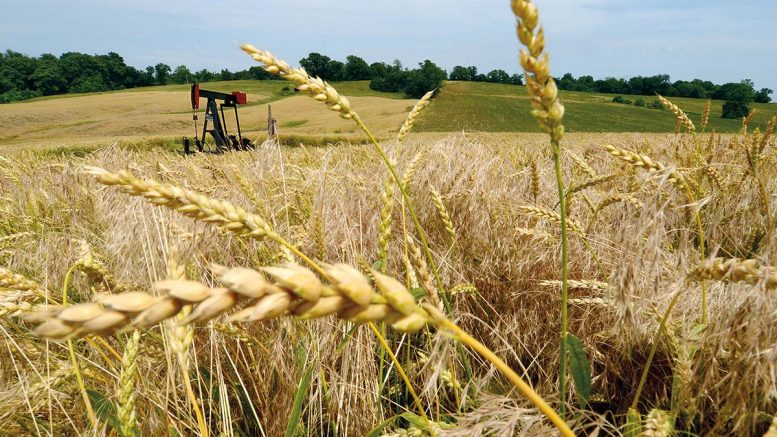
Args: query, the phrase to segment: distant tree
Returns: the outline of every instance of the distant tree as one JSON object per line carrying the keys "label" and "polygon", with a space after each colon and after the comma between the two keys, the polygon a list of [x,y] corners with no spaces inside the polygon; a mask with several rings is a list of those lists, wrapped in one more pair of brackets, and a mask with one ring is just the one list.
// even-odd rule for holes
{"label": "distant tree", "polygon": [[513,74],[510,78],[510,83],[514,85],[523,85],[523,75],[521,74]]}
{"label": "distant tree", "polygon": [[720,95],[726,99],[722,108],[722,118],[734,119],[743,117],[748,115],[750,111],[750,104],[755,100],[755,93],[752,86],[752,82],[746,80],[739,83],[728,83],[721,86]]}
{"label": "distant tree", "polygon": [[624,93],[628,93],[628,87],[626,81],[622,79],[612,78],[614,77],[609,77],[603,80],[598,80],[594,82],[594,86],[597,91],[603,93],[609,93],[613,94]]}
{"label": "distant tree", "polygon": [[182,84],[189,83],[193,78],[191,71],[187,67],[183,65],[178,65],[174,70],[171,76],[172,83]]}
{"label": "distant tree", "polygon": [[234,74],[227,69],[222,69],[219,74],[219,80],[225,81],[234,80]]}
{"label": "distant tree", "polygon": [[250,78],[256,80],[269,80],[275,78],[275,76],[265,71],[263,67],[255,66],[249,68],[247,72]]}
{"label": "distant tree", "polygon": [[163,63],[159,63],[154,66],[155,76],[155,80],[157,84],[163,85],[167,84],[169,80],[171,71],[171,67]]}
{"label": "distant tree", "polygon": [[491,70],[487,75],[487,81],[494,83],[510,83],[510,75],[503,70],[499,69]]}
{"label": "distant tree", "polygon": [[109,86],[104,81],[102,77],[98,74],[95,74],[79,78],[74,81],[70,88],[70,92],[75,93],[100,92],[110,90]]}
{"label": "distant tree", "polygon": [[423,63],[419,64],[419,68],[411,71],[408,77],[406,86],[404,87],[404,91],[407,96],[415,98],[420,98],[427,92],[440,87],[443,81],[448,77],[445,71],[429,60],[425,60]]}
{"label": "distant tree", "polygon": [[307,57],[300,59],[300,66],[304,68],[309,75],[327,80],[330,80],[327,76],[328,63],[332,60],[328,57],[312,51]]}
{"label": "distant tree", "polygon": [[331,60],[327,63],[325,72],[323,78],[329,81],[339,81],[344,80],[345,74],[345,64],[339,61]]}
{"label": "distant tree", "polygon": [[763,88],[756,92],[755,94],[754,101],[757,103],[767,103],[771,102],[771,100],[770,96],[773,92],[774,91],[768,88]]}
{"label": "distant tree", "polygon": [[43,54],[38,63],[35,70],[30,77],[32,84],[32,88],[44,95],[51,95],[66,92],[68,83],[64,80],[63,73],[58,62],[58,58],[49,54]]}
{"label": "distant tree", "polygon": [[571,73],[565,73],[560,79],[556,80],[557,87],[562,90],[574,90],[576,85],[576,81],[574,77]]}
{"label": "distant tree", "polygon": [[682,97],[699,98],[707,98],[707,90],[703,86],[703,85],[695,81],[690,82],[686,81],[677,81],[673,83],[672,87],[674,91],[671,95]]}
{"label": "distant tree", "polygon": [[377,62],[370,64],[370,73],[372,79],[380,77],[384,77],[389,71],[389,67],[386,63],[380,62]]}
{"label": "distant tree", "polygon": [[371,90],[386,92],[397,92],[401,91],[406,87],[408,80],[409,72],[399,69],[394,69],[392,68],[386,72],[383,76],[374,77],[370,82],[369,86]]}
{"label": "distant tree", "polygon": [[215,75],[206,69],[203,69],[195,73],[195,77],[198,82],[207,82],[212,81],[215,79]]}
{"label": "distant tree", "polygon": [[343,80],[368,80],[372,79],[373,75],[370,65],[363,59],[354,55],[348,55],[346,61]]}
{"label": "distant tree", "polygon": [[454,66],[450,74],[450,80],[463,81],[474,81],[477,76],[478,76],[477,67],[473,66],[466,67],[460,66]]}

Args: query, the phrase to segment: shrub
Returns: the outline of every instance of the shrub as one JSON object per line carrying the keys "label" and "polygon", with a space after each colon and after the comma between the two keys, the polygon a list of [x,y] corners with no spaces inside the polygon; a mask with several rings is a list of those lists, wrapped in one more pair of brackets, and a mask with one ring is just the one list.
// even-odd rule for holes
{"label": "shrub", "polygon": [[425,60],[420,66],[420,68],[410,72],[407,82],[403,90],[408,97],[420,98],[427,92],[440,87],[442,83],[447,77],[447,73],[429,60]]}
{"label": "shrub", "polygon": [[634,105],[640,107],[644,107],[646,106],[646,102],[644,98],[640,97],[634,101]]}
{"label": "shrub", "polygon": [[612,99],[613,104],[614,103],[621,103],[621,104],[625,102],[625,99],[621,96],[617,96]]}
{"label": "shrub", "polygon": [[655,99],[648,107],[651,109],[663,110],[663,105],[659,100]]}

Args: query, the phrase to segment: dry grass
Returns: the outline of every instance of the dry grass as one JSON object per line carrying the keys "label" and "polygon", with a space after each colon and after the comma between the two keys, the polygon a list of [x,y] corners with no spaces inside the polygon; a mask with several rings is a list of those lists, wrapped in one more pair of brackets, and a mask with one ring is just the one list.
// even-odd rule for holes
{"label": "dry grass", "polygon": [[[257,151],[182,159],[174,154],[123,151],[113,147],[84,158],[42,158],[29,155],[2,162],[3,236],[21,235],[2,254],[3,266],[53,288],[61,287],[66,270],[80,259],[78,237],[88,241],[118,283],[136,284],[141,291],[166,275],[166,246],[181,238],[181,258],[191,278],[210,282],[208,262],[258,267],[277,261],[278,245],[213,232],[210,227],[97,186],[78,170],[85,165],[132,169],[135,173],[226,198],[250,211],[256,207],[232,175],[236,168],[262,205],[269,224],[306,253],[327,252],[327,261],[357,265],[362,257],[377,253],[384,177],[380,161],[364,146],[311,149],[278,149],[268,144]],[[556,290],[540,282],[557,280],[557,225],[521,214],[520,206],[535,203],[530,188],[532,158],[541,170],[539,204],[552,209],[554,193],[549,163],[542,153],[483,143],[455,135],[422,148],[410,141],[400,150],[386,144],[403,172],[422,150],[410,188],[429,236],[448,297],[460,321],[514,366],[525,368],[541,394],[554,394]],[[570,288],[572,303],[569,326],[583,341],[593,365],[597,407],[621,412],[630,401],[656,325],[655,312],[665,309],[675,284],[686,280],[698,255],[689,237],[694,231],[683,194],[669,187],[660,188],[662,174],[630,173],[602,148],[585,147],[598,138],[588,135],[571,148],[585,152],[585,161],[598,175],[622,171],[624,183],[595,185],[582,191],[598,204],[619,192],[642,201],[643,208],[573,209],[572,219],[584,226],[596,218],[586,234],[611,276],[603,278],[581,242],[571,239],[571,279],[611,283],[611,289]],[[314,435],[336,427],[339,432],[361,434],[394,412],[402,412],[402,383],[394,382],[379,395],[379,349],[368,331],[360,329],[348,338],[346,327],[326,319],[298,325],[283,321],[218,330],[216,325],[198,325],[193,332],[194,386],[212,431],[228,431],[224,415],[247,429],[274,435],[285,429],[298,380],[306,367],[296,367],[291,344],[305,344],[307,366],[314,368],[303,417],[307,433]],[[661,342],[640,406],[671,409],[672,362],[678,347],[694,349],[683,385],[687,394],[678,418],[692,411],[706,411],[697,431],[754,433],[763,430],[775,405],[767,393],[774,389],[774,300],[767,298],[766,282],[746,273],[746,283],[710,283],[710,323],[700,334],[695,334],[700,299],[699,286],[691,282],[673,314],[668,342]],[[750,178],[741,180],[746,168],[740,146],[749,140],[736,136],[712,142],[712,166],[728,169],[705,201],[703,215],[711,252],[750,258],[770,258],[772,243],[750,236],[763,224],[761,203]],[[172,427],[184,433],[197,432],[195,418],[178,376],[174,348],[153,328],[142,336],[138,358],[139,379],[135,404],[138,427],[148,433]],[[47,350],[28,334],[22,319],[4,318],[3,385],[9,391],[29,374],[32,381],[53,377],[66,351],[54,344]],[[118,379],[118,361],[106,347],[78,342],[77,353],[89,388],[110,396]],[[80,397],[35,398],[30,388],[26,393],[39,417],[52,418],[62,432],[85,427]],[[438,387],[421,395],[428,406],[438,402],[463,413],[462,422],[472,430],[502,429],[485,420],[495,404],[512,409],[513,403],[479,404],[479,393],[454,409],[450,391]],[[690,138],[640,137],[623,136],[615,144],[646,151],[672,169],[675,146],[688,151]],[[386,270],[403,277],[406,267],[401,210],[393,209]],[[87,276],[75,276],[70,291],[73,302],[87,301],[101,285]],[[503,382],[474,361],[476,393],[498,391]],[[29,408],[5,411],[8,429],[35,429]],[[450,237],[428,185],[438,191],[456,231],[456,252],[450,252]],[[506,410],[502,425],[531,431],[538,423],[530,409],[511,420]],[[412,378],[419,388],[433,383],[436,372],[418,372]],[[714,267],[708,279],[740,278],[723,267]],[[564,175],[574,186],[589,179],[567,167]],[[402,361],[410,367],[417,358],[420,336]],[[48,382],[64,391],[72,391],[74,379]],[[212,379],[225,395],[214,395],[215,386],[196,387]],[[459,291],[463,284],[474,284],[477,295]],[[108,346],[121,352],[123,342],[109,339]],[[397,336],[390,342],[402,352],[404,341]],[[777,166],[767,154],[762,168]],[[527,228],[543,238],[523,237]],[[457,376],[465,374],[456,358]],[[577,429],[593,429],[595,420]],[[612,302],[594,305],[594,298]],[[434,354],[447,356],[445,346]],[[247,404],[241,391],[251,394]]]}

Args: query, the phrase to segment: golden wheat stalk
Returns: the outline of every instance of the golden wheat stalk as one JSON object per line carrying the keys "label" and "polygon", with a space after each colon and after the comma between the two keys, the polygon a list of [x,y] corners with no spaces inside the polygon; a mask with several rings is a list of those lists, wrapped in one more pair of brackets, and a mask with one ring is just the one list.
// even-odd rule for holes
{"label": "golden wheat stalk", "polygon": [[696,131],[695,125],[693,123],[684,111],[667,99],[660,95],[657,95],[658,100],[672,112],[676,116],[678,123],[684,125],[689,132],[695,133]]}
{"label": "golden wheat stalk", "polygon": [[212,288],[195,281],[177,280],[157,281],[153,287],[161,294],[158,298],[147,292],[133,292],[98,296],[98,303],[85,303],[62,308],[52,307],[48,310],[28,315],[29,321],[43,321],[34,331],[38,336],[57,339],[75,336],[96,335],[111,335],[127,327],[146,328],[179,314],[185,305],[193,305],[191,313],[179,322],[184,325],[212,319],[230,311],[244,301],[248,305],[230,315],[230,320],[241,322],[264,321],[289,313],[304,318],[317,318],[333,314],[356,323],[384,321],[400,332],[416,332],[430,321],[430,315],[415,303],[412,295],[399,281],[374,271],[372,272],[379,293],[372,289],[366,277],[356,269],[344,264],[329,265],[324,268],[333,284],[325,286],[312,271],[298,265],[292,264],[262,268],[264,272],[274,279],[274,283],[267,281],[262,273],[248,268],[225,268],[215,265],[212,270],[224,287]]}
{"label": "golden wheat stalk", "polygon": [[668,180],[683,190],[687,189],[687,184],[683,175],[674,169],[670,170],[662,163],[654,161],[650,157],[633,152],[610,145],[605,145],[604,148],[608,153],[614,157],[624,161],[635,167],[641,168],[653,173],[668,172]]}
{"label": "golden wheat stalk", "polygon": [[[517,207],[518,210],[528,215],[541,219],[545,219],[553,222],[557,224],[561,223],[561,217],[559,213],[543,208],[536,206],[523,205]],[[585,233],[582,227],[577,223],[569,218],[567,218],[566,224],[567,228],[582,237],[585,237]]]}
{"label": "golden wheat stalk", "polygon": [[536,159],[531,158],[530,165],[531,190],[535,203],[540,193],[540,173],[538,165]]}
{"label": "golden wheat stalk", "polygon": [[45,291],[41,288],[39,284],[25,277],[10,270],[0,267],[0,289],[5,289],[19,291],[27,291],[35,293],[41,296],[45,296]]}
{"label": "golden wheat stalk", "polygon": [[652,409],[649,413],[645,420],[642,436],[647,437],[669,437],[674,434],[674,417],[665,411],[657,409]]}
{"label": "golden wheat stalk", "polygon": [[420,165],[421,160],[425,156],[426,152],[422,151],[416,154],[411,160],[407,166],[404,172],[401,180],[403,187],[407,188],[411,184],[416,173]]}
{"label": "golden wheat stalk", "polygon": [[397,136],[397,142],[401,145],[403,142],[405,137],[411,129],[422,111],[430,102],[435,90],[433,90],[426,93],[416,104],[411,111],[400,129]]}
{"label": "golden wheat stalk", "polygon": [[140,180],[127,171],[121,171],[113,173],[98,167],[85,167],[86,171],[94,176],[100,183],[117,187],[127,194],[134,196],[141,196],[153,204],[168,207],[186,216],[194,219],[212,223],[230,232],[241,235],[247,235],[260,240],[268,236],[277,236],[269,224],[262,218],[228,202],[209,198],[196,192],[180,188],[173,185],[160,183],[153,180]]}
{"label": "golden wheat stalk", "polygon": [[244,44],[239,47],[248,54],[255,60],[265,65],[265,71],[280,77],[295,84],[296,88],[300,91],[306,92],[313,98],[318,101],[325,103],[331,110],[339,112],[341,117],[348,119],[352,118],[356,114],[351,110],[349,101],[343,96],[338,93],[331,85],[319,78],[315,77],[310,77],[304,68],[292,68],[284,61],[277,59],[268,51],[260,50],[249,44]]}
{"label": "golden wheat stalk", "polygon": [[722,188],[724,184],[724,180],[722,175],[717,168],[708,165],[702,168],[702,170],[709,178],[718,188]]}
{"label": "golden wheat stalk", "polygon": [[725,258],[719,257],[713,258],[701,263],[688,274],[688,278],[699,281],[706,280],[712,280],[730,282],[745,282],[752,285],[756,285],[762,283],[766,289],[772,289],[777,288],[777,268],[770,266],[764,266],[758,260],[752,259]]}
{"label": "golden wheat stalk", "polygon": [[568,191],[568,195],[570,195],[585,189],[593,187],[600,184],[608,182],[616,178],[621,175],[618,173],[612,173],[614,174],[598,176],[592,179],[584,181],[577,185],[572,186]]}
{"label": "golden wheat stalk", "polygon": [[517,36],[520,41],[528,50],[520,49],[520,62],[525,73],[526,86],[532,105],[532,114],[538,121],[542,129],[550,135],[552,143],[558,144],[563,136],[564,130],[562,123],[564,108],[558,99],[558,89],[550,72],[548,53],[544,53],[545,42],[543,28],[538,28],[539,16],[536,6],[527,0],[512,0],[511,5],[513,12],[518,19],[516,25]]}
{"label": "golden wheat stalk", "polygon": [[122,366],[119,379],[118,406],[117,411],[117,417],[119,425],[119,434],[123,437],[133,437],[137,434],[136,423],[136,414],[135,407],[136,395],[135,384],[137,377],[137,362],[138,348],[140,340],[140,331],[135,329],[128,341],[127,341],[122,359]]}
{"label": "golden wheat stalk", "polygon": [[441,303],[440,297],[436,286],[425,259],[420,249],[413,241],[409,234],[406,238],[406,242],[410,256],[410,261],[420,280],[420,284],[426,291],[430,299],[434,304],[439,306]]}
{"label": "golden wheat stalk", "polygon": [[627,194],[611,194],[604,198],[600,202],[596,207],[594,211],[596,213],[600,212],[605,208],[616,203],[622,202],[626,202],[638,209],[642,209],[645,205],[635,197]]}
{"label": "golden wheat stalk", "polygon": [[451,244],[455,244],[456,240],[456,230],[452,222],[451,218],[440,194],[431,184],[428,185],[432,195],[432,202],[439,216],[443,223],[446,232],[451,241]]}
{"label": "golden wheat stalk", "polygon": [[[583,289],[594,290],[606,290],[609,288],[609,284],[605,282],[593,280],[575,280],[569,279],[568,284],[569,288]],[[561,281],[557,280],[540,280],[538,284],[542,286],[553,287],[561,287]]]}
{"label": "golden wheat stalk", "polygon": [[575,153],[571,151],[567,150],[566,154],[570,157],[581,170],[591,179],[596,179],[598,176],[597,172],[581,157]]}
{"label": "golden wheat stalk", "polygon": [[711,103],[712,103],[710,99],[707,99],[705,103],[705,104],[702,116],[701,125],[701,130],[705,130],[708,125],[710,112],[711,110]]}
{"label": "golden wheat stalk", "polygon": [[101,291],[124,292],[129,291],[132,287],[126,284],[121,284],[100,260],[96,258],[90,245],[84,240],[80,240],[80,256],[76,263],[76,268],[84,272],[91,282],[96,285]]}
{"label": "golden wheat stalk", "polygon": [[395,182],[393,177],[390,172],[386,172],[386,176],[384,180],[383,190],[381,194],[381,205],[379,221],[378,236],[378,258],[381,262],[381,271],[385,273],[385,264],[387,263],[390,237],[392,228],[392,215],[394,204],[394,200]]}

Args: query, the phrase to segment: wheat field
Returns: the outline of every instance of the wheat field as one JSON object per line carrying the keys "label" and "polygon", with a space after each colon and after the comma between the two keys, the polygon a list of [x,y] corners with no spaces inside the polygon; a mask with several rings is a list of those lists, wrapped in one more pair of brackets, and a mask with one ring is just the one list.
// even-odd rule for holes
{"label": "wheat field", "polygon": [[564,109],[551,74],[536,6],[528,0],[513,1],[531,112],[544,134],[414,134],[432,94],[410,105],[401,100],[388,116],[358,98],[350,100],[334,87],[251,45],[240,46],[250,57],[306,94],[292,98],[329,117],[329,124],[366,136],[368,143],[296,148],[265,141],[252,151],[184,156],[161,148],[140,150],[116,144],[80,156],[29,149],[0,157],[0,435],[284,435],[457,436],[564,435],[653,436],[688,435],[777,435],[777,272],[773,266],[776,181],[768,176],[777,165],[774,116],[762,131],[743,118],[739,133],[722,135],[708,129],[709,108],[699,119],[690,119],[681,106],[659,97],[676,120],[677,134],[565,134]]}

